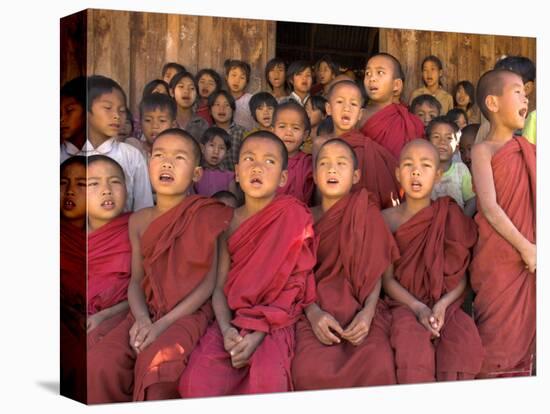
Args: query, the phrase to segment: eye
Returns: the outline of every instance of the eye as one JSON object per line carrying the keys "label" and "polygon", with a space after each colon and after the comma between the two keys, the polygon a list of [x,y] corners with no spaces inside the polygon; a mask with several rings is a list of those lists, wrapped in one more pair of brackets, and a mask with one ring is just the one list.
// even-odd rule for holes
{"label": "eye", "polygon": [[89,187],[95,186],[99,183],[96,182],[91,182],[86,185]]}
{"label": "eye", "polygon": [[266,163],[269,164],[275,164],[275,161],[272,159],[266,159]]}

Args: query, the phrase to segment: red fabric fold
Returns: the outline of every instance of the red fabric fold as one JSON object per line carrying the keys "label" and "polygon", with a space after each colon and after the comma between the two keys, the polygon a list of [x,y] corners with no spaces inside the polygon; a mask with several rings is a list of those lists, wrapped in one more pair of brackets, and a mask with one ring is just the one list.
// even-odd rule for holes
{"label": "red fabric fold", "polygon": [[277,189],[277,194],[285,194],[294,196],[299,200],[307,204],[310,202],[314,187],[312,158],[310,154],[300,151],[295,156],[288,159],[288,179],[286,185]]}

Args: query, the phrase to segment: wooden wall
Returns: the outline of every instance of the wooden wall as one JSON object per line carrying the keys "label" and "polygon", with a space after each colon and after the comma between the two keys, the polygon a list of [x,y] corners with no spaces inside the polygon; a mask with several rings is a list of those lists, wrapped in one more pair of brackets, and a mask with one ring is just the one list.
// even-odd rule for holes
{"label": "wooden wall", "polygon": [[407,100],[413,90],[422,86],[421,71],[421,65],[423,58],[431,54],[438,56],[443,62],[444,71],[443,86],[451,93],[457,82],[464,80],[470,80],[475,86],[480,76],[487,70],[492,69],[497,59],[503,55],[523,55],[536,62],[536,38],[504,36],[422,31],[418,30],[380,29],[380,51],[390,53],[400,60],[406,75],[404,96]]}
{"label": "wooden wall", "polygon": [[85,10],[65,17],[61,19],[60,32],[60,83],[61,85],[67,81],[76,77],[86,75],[87,49],[86,35],[87,19],[87,14]]}

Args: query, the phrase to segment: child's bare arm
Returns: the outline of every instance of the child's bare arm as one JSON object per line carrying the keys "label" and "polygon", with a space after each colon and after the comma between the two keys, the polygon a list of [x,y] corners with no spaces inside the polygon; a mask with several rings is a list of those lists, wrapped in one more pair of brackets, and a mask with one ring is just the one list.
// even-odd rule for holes
{"label": "child's bare arm", "polygon": [[367,336],[370,330],[370,326],[376,310],[376,307],[380,293],[381,287],[381,280],[379,280],[372,291],[366,299],[364,305],[363,309],[358,312],[343,333],[342,337],[354,345],[360,345]]}
{"label": "child's bare arm", "polygon": [[311,303],[305,310],[306,316],[311,325],[313,331],[318,340],[325,345],[331,345],[335,343],[340,343],[340,339],[334,333],[334,332],[341,336],[343,333],[343,329],[335,318],[330,314],[322,310],[316,303]]}
{"label": "child's bare arm", "polygon": [[444,295],[437,301],[433,307],[432,312],[436,320],[432,324],[433,328],[440,332],[445,322],[445,317],[446,309],[462,295],[466,287],[467,283],[466,277],[463,277],[456,287],[452,290],[448,292]]}
{"label": "child's bare arm", "polygon": [[536,265],[536,246],[527,240],[515,226],[500,206],[497,201],[493,175],[491,164],[492,153],[486,143],[481,143],[473,146],[471,153],[472,163],[472,173],[481,212],[493,228],[519,252],[529,271],[534,272]]}
{"label": "child's bare arm", "polygon": [[88,333],[97,327],[101,322],[114,316],[115,315],[128,309],[129,305],[127,299],[114,305],[108,308],[102,310],[92,315],[87,318],[87,331]]}

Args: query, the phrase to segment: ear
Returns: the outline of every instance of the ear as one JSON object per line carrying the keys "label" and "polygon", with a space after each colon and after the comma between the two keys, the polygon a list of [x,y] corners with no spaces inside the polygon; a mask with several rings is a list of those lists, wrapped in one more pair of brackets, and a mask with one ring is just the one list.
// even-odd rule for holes
{"label": "ear", "polygon": [[356,184],[360,181],[361,175],[361,171],[360,169],[356,169],[353,171],[352,180],[352,184]]}
{"label": "ear", "polygon": [[240,182],[239,181],[239,165],[237,164],[234,165],[234,170],[235,176],[234,178],[236,183]]}
{"label": "ear", "polygon": [[394,79],[393,82],[393,87],[392,89],[394,97],[396,95],[400,95],[402,91],[403,87],[403,83],[402,79]]}
{"label": "ear", "polygon": [[288,170],[283,170],[281,174],[280,182],[279,183],[279,187],[283,187],[287,184],[288,178]]}
{"label": "ear", "polygon": [[534,90],[534,88],[535,86],[533,81],[529,81],[524,84],[525,95],[527,96],[531,95],[531,94]]}
{"label": "ear", "polygon": [[198,166],[194,168],[192,181],[195,182],[199,182],[203,174],[203,168],[200,166]]}
{"label": "ear", "polygon": [[400,170],[399,167],[396,167],[395,172],[395,174],[397,182],[401,184],[400,179],[400,173],[399,175]]}
{"label": "ear", "polygon": [[330,116],[331,114],[331,106],[329,102],[326,102],[325,105],[326,116]]}
{"label": "ear", "polygon": [[485,103],[487,108],[489,111],[494,113],[498,112],[499,107],[498,100],[498,96],[492,95],[487,95],[485,99]]}

